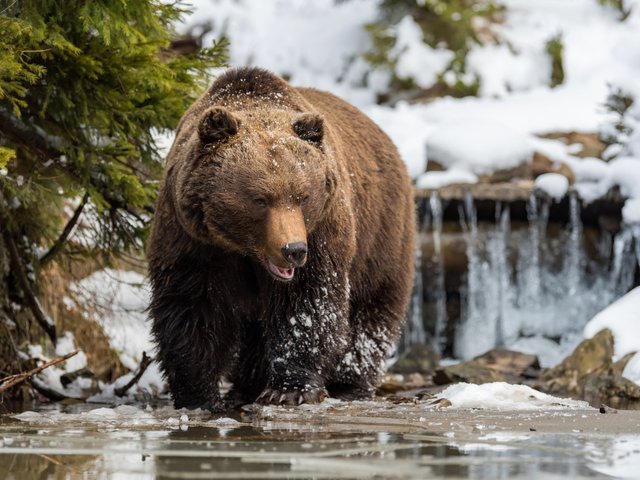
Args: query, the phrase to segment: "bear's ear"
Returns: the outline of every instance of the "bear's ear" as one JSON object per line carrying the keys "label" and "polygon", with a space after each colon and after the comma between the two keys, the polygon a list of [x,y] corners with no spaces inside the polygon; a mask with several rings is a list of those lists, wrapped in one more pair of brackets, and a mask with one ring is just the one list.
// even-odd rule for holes
{"label": "bear's ear", "polygon": [[198,133],[202,142],[206,144],[210,144],[219,142],[234,135],[238,132],[239,122],[237,118],[229,111],[222,107],[213,107],[204,112],[198,128]]}
{"label": "bear's ear", "polygon": [[322,144],[324,133],[324,122],[321,116],[311,113],[303,113],[296,117],[292,126],[295,133],[303,140],[319,146]]}

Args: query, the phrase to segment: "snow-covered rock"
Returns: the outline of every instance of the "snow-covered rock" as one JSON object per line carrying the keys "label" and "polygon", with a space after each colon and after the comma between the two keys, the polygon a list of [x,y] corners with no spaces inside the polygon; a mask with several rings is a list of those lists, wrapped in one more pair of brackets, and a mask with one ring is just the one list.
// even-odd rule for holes
{"label": "snow-covered rock", "polygon": [[555,173],[546,173],[537,177],[535,181],[535,187],[544,192],[556,201],[560,201],[567,193],[569,186],[569,182],[566,176]]}

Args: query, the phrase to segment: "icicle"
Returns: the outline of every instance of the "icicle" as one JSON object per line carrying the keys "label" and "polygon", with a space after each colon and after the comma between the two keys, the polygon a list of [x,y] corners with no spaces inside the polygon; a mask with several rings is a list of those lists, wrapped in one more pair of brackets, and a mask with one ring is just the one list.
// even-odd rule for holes
{"label": "icicle", "polygon": [[634,234],[633,230],[629,228],[625,228],[617,234],[614,240],[612,264],[610,282],[613,288],[610,292],[610,301],[626,293],[632,287],[636,265],[636,261],[629,261],[634,255]]}
{"label": "icicle", "polygon": [[[499,306],[498,313],[495,324],[495,346],[502,346],[504,343],[504,322],[508,321],[507,313],[511,304],[513,296],[511,290],[512,283],[511,276],[511,269],[509,263],[508,241],[510,234],[510,209],[508,205],[499,213],[497,220],[499,229],[497,233],[498,243],[498,248],[496,258],[496,271],[498,276],[499,286],[499,291],[498,302]],[[497,207],[497,217],[499,211]]]}
{"label": "icicle", "polygon": [[633,228],[634,236],[635,247],[637,264],[639,269],[640,269],[640,226],[636,224]]}
{"label": "icicle", "polygon": [[437,353],[442,353],[446,340],[444,336],[447,321],[446,298],[444,263],[441,244],[442,226],[442,203],[438,194],[435,190],[431,195],[430,200],[430,208],[432,220],[432,229],[434,249],[435,284],[435,291],[433,292],[435,299],[435,315],[436,313],[434,332],[432,342],[432,346]]}
{"label": "icicle", "polygon": [[428,229],[431,218],[429,208],[427,208],[417,233],[415,256],[415,269],[413,290],[410,302],[409,315],[405,323],[401,342],[399,347],[400,353],[407,352],[413,345],[426,342],[426,336],[424,328],[423,299],[424,287],[422,269],[422,244],[424,235]]}
{"label": "icicle", "polygon": [[569,223],[570,227],[569,240],[566,245],[567,249],[565,255],[567,261],[566,276],[568,291],[569,295],[575,295],[581,287],[581,283],[583,276],[583,249],[582,245],[583,229],[581,218],[579,199],[575,193],[571,193],[569,197],[570,206],[569,215]]}
{"label": "icicle", "polygon": [[535,194],[531,194],[526,207],[528,223],[528,236],[522,244],[519,254],[518,265],[518,278],[519,300],[522,307],[527,308],[536,308],[539,304],[542,291],[541,266],[540,252],[541,234],[540,216],[538,206],[538,200]]}

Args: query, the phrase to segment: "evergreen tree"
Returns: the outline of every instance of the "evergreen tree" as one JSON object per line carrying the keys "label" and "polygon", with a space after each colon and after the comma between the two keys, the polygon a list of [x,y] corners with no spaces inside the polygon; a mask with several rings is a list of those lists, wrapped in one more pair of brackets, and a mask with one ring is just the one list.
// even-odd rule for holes
{"label": "evergreen tree", "polygon": [[[37,294],[43,268],[47,263],[80,254],[111,256],[143,247],[147,226],[152,212],[162,164],[157,137],[175,127],[181,115],[208,83],[207,70],[225,62],[225,42],[184,55],[171,51],[172,26],[185,11],[178,3],[159,0],[64,0],[0,0],[0,260],[0,323],[17,324],[21,307],[37,320],[51,339],[56,339],[55,327],[40,305]],[[90,211],[96,234],[85,248],[70,248],[69,235],[83,210]],[[76,210],[65,217],[64,211],[70,204]],[[0,360],[8,354],[0,347]],[[18,325],[19,332],[28,329]]]}

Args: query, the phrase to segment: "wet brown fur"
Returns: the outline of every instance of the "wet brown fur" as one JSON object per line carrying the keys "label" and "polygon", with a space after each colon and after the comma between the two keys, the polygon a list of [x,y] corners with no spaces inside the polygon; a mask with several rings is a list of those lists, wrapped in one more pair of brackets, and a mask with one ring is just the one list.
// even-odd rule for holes
{"label": "wet brown fur", "polygon": [[[360,111],[331,94],[312,89],[292,87],[281,79],[259,68],[229,70],[188,110],[181,121],[167,161],[166,175],[158,202],[149,251],[150,275],[153,289],[151,313],[159,358],[177,407],[220,409],[225,404],[218,393],[218,380],[225,374],[235,384],[226,402],[299,403],[321,401],[327,394],[349,398],[369,396],[379,381],[386,357],[399,336],[413,281],[414,219],[412,191],[406,170],[389,138]],[[268,261],[285,268],[289,265],[280,252],[283,244],[305,241],[309,247],[305,266],[297,268],[292,282],[275,281],[267,272]]]}

